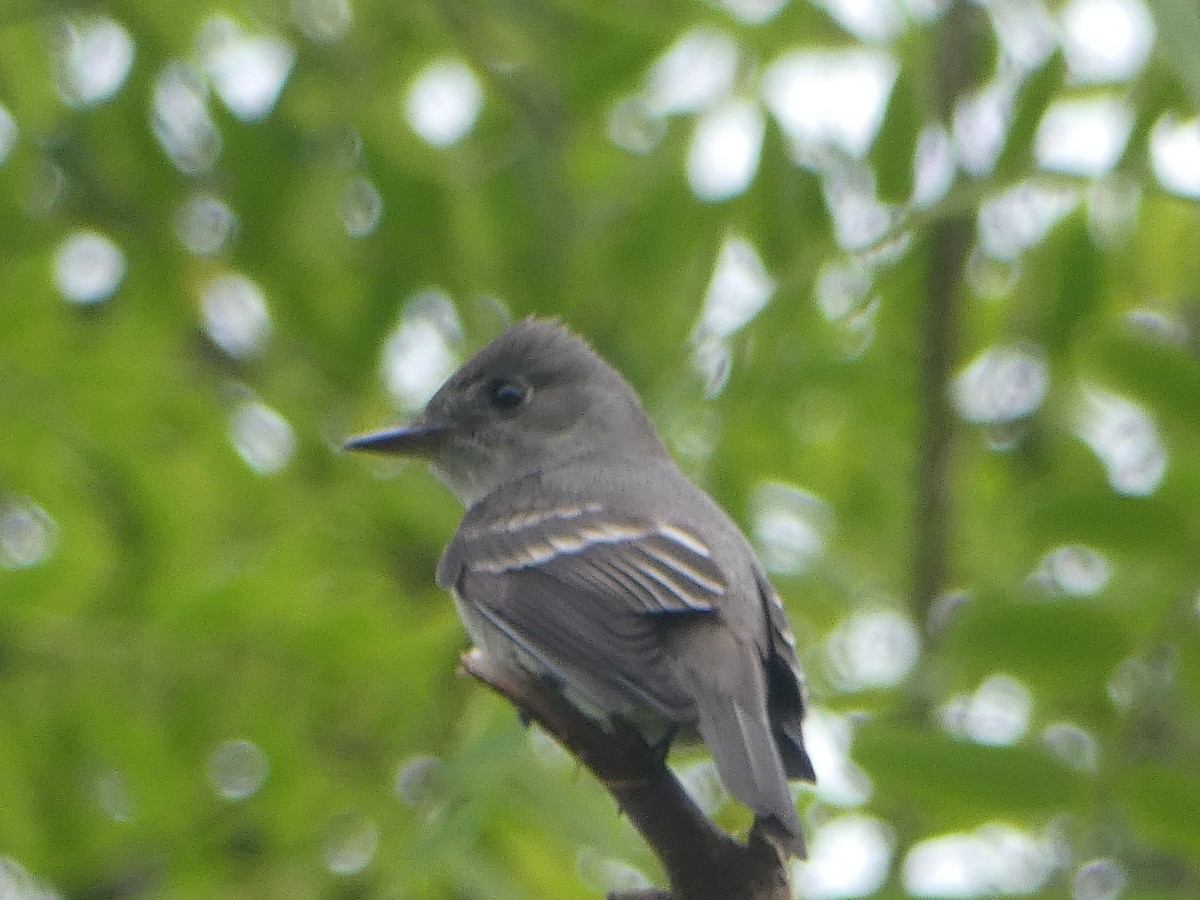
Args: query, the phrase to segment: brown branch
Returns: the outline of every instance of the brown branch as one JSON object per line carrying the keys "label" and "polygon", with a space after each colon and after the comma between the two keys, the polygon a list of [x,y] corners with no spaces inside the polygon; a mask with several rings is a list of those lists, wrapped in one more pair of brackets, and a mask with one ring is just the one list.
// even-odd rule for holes
{"label": "brown branch", "polygon": [[[912,608],[921,621],[927,623],[930,607],[946,586],[951,515],[950,488],[954,430],[954,417],[949,405],[948,386],[956,360],[963,275],[973,234],[972,220],[965,211],[941,221],[931,235],[932,250],[926,285],[918,392],[920,442],[916,478],[916,521],[914,526]],[[979,27],[980,13],[962,0],[952,4],[944,19],[937,42],[940,50],[936,85],[936,114],[944,121],[950,121],[956,102],[969,85],[973,28]]]}
{"label": "brown branch", "polygon": [[661,753],[650,747],[633,727],[620,722],[608,730],[584,716],[545,681],[527,674],[498,666],[476,648],[462,656],[462,669],[511,702],[520,712],[546,730],[603,784],[660,860],[670,882],[670,891],[652,890],[610,895],[609,900],[792,900],[785,856],[754,827],[747,845],[737,843],[718,828],[698,808],[665,763]]}
{"label": "brown branch", "polygon": [[955,363],[961,276],[971,236],[971,226],[964,218],[956,217],[941,224],[934,233],[931,265],[928,275],[918,393],[919,413],[922,422],[916,483],[916,514],[913,568],[913,609],[922,621],[927,621],[931,605],[944,588],[947,576],[951,511],[950,489],[954,423],[947,396],[952,367]]}

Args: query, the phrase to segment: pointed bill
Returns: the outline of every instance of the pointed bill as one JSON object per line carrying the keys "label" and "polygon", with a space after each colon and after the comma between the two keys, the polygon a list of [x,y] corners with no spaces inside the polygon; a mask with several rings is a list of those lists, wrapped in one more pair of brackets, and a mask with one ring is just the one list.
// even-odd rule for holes
{"label": "pointed bill", "polygon": [[418,457],[428,457],[438,450],[450,430],[448,426],[413,423],[412,425],[366,434],[348,439],[343,445],[344,450]]}

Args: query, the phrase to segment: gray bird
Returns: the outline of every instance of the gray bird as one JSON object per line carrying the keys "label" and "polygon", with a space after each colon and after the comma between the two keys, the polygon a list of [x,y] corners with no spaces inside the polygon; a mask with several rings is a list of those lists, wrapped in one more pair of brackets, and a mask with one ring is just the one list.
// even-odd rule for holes
{"label": "gray bird", "polygon": [[349,440],[345,448],[421,457],[466,506],[466,514],[437,567],[437,583],[452,592],[461,617],[474,643],[495,662],[548,677],[582,712],[602,722],[616,715],[636,725],[651,742],[668,742],[676,733],[698,732],[714,758],[720,779],[731,795],[753,811],[781,848],[801,858],[806,850],[788,779],[816,780],[801,734],[807,696],[784,609],[749,544],[734,522],[676,467],[630,384],[589,347],[555,321],[528,319],[511,326],[452,375],[411,425]]}

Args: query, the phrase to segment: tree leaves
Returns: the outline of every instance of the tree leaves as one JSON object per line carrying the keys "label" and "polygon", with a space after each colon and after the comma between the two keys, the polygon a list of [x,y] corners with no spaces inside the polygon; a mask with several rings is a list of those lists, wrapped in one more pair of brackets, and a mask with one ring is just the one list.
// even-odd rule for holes
{"label": "tree leaves", "polygon": [[[896,830],[882,893],[903,890],[906,854],[930,835],[1003,821],[1038,836],[1069,815],[1068,853],[1047,866],[1058,884],[1099,851],[1112,856],[1133,895],[1196,885],[1200,680],[1196,574],[1200,556],[1200,371],[1196,341],[1200,235],[1185,130],[1200,105],[1200,22],[1189,0],[1151,0],[1158,38],[1150,63],[1113,81],[1082,80],[1060,38],[1062,9],[956,6],[950,19],[910,5],[874,21],[813,4],[477,4],[310,0],[270,9],[234,3],[222,11],[117,2],[103,12],[23,10],[0,28],[0,310],[0,848],[0,895],[11,859],[68,895],[593,897],[603,886],[577,878],[583,847],[651,875],[654,862],[601,794],[523,730],[508,708],[453,675],[466,638],[432,571],[461,511],[424,471],[338,455],[345,436],[408,414],[384,377],[398,326],[434,292],[436,343],[460,358],[523,314],[560,315],[630,377],[683,465],[740,520],[755,545],[793,550],[775,581],[789,608],[829,750],[817,799],[800,800],[814,837],[846,804]],[[1043,378],[1035,397],[1018,378],[987,383],[984,399],[1021,415],[967,422],[947,407],[945,579],[928,611],[910,603],[923,415],[917,399],[936,225],[959,216],[970,246],[952,293],[955,351],[926,404],[954,398],[960,372],[993,349],[1017,348]],[[872,135],[840,133],[839,98],[807,93],[766,102],[764,82],[776,60],[853,47],[896,64],[886,111]],[[1086,94],[1129,104],[1133,131],[1110,172],[1091,177],[1038,170],[1039,129],[1052,103]],[[719,203],[692,194],[686,169],[702,116],[735,100],[765,123],[758,165],[744,191]],[[888,687],[838,680],[849,619],[883,611],[925,644]],[[476,79],[483,103],[452,141],[429,142],[407,107],[416,78],[441,63]],[[681,38],[700,31],[733,48],[733,70],[716,78],[701,53],[681,83],[717,82],[696,108],[654,109],[649,75]],[[725,247],[760,264],[769,298],[726,335],[697,332]],[[1028,717],[1003,746],[985,746],[946,715],[1000,676],[1028,694]],[[295,54],[279,95],[230,101],[213,62],[260,39]],[[113,294],[75,303],[59,287],[70,237],[99,234],[124,262]],[[208,769],[215,749],[248,740],[269,762],[265,781],[244,800],[224,800]],[[436,760],[446,788],[426,805],[397,795],[396,776],[412,758]],[[936,123],[948,130],[923,201],[912,209],[917,142]],[[1052,561],[1100,560],[1106,576],[1076,596],[1046,574]],[[135,46],[128,72],[86,37],[108,16]],[[360,833],[378,840],[358,875],[329,864],[330,847]],[[186,209],[227,211],[210,243],[180,238]],[[963,119],[961,102],[1017,73],[1008,102]],[[1093,751],[1074,766],[1050,745],[1057,725]],[[64,64],[93,74],[111,94],[62,89]],[[842,766],[861,769],[874,793],[836,793]],[[1165,886],[1139,865],[1148,853],[1177,875]],[[764,484],[799,502],[764,512]],[[1026,38],[1049,52],[1040,65],[1015,55]],[[1139,463],[1164,466],[1159,479],[1127,480]],[[242,119],[247,101],[270,106],[256,122]],[[1164,153],[1163,122],[1185,125]],[[367,196],[379,205],[356,219],[350,206]],[[257,301],[215,290],[249,284]]]}

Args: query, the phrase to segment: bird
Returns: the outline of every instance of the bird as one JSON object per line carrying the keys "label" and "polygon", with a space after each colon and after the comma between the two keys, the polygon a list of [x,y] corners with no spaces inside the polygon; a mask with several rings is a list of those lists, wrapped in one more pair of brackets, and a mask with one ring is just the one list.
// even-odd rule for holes
{"label": "bird", "polygon": [[773,843],[786,855],[807,856],[803,831],[789,781],[817,781],[802,733],[808,695],[785,608],[746,537],[732,519],[678,468],[631,384],[559,320],[528,318],[513,323],[455,371],[409,424],[350,438],[344,448],[422,459],[465,507],[465,514],[437,564],[436,583],[450,592],[470,639],[493,663],[546,678],[579,710],[602,725],[618,718],[636,726],[651,743],[669,746],[674,735],[698,734],[712,756],[720,781],[731,796],[752,811]]}

